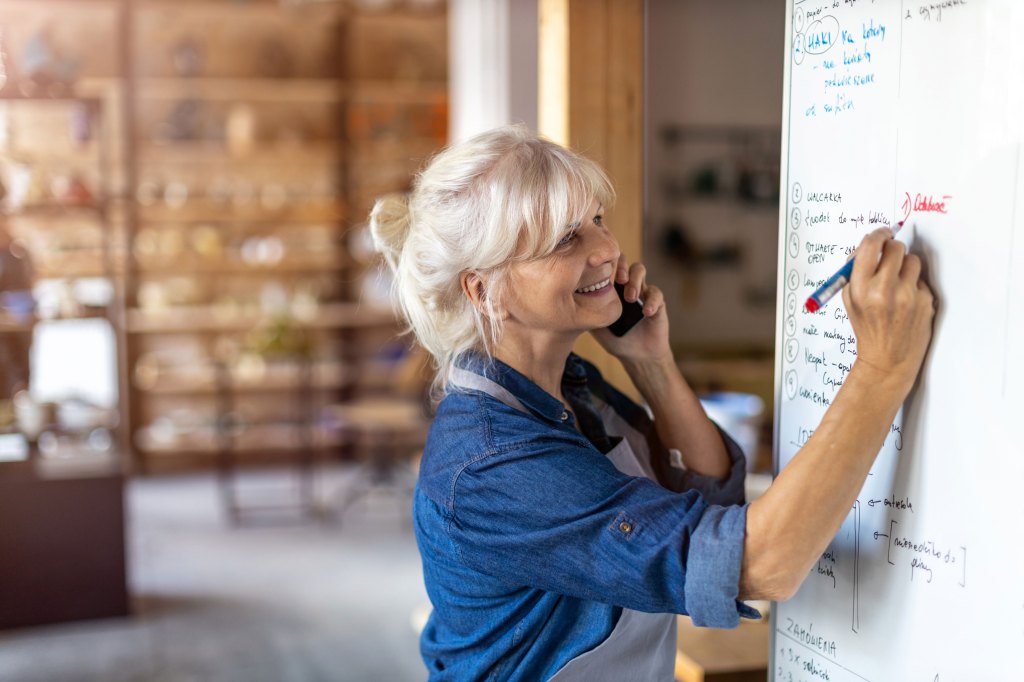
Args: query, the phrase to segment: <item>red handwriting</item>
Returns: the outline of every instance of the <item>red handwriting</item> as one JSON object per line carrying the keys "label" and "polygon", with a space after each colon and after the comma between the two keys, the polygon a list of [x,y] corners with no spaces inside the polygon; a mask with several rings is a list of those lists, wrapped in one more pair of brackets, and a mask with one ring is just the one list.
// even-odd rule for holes
{"label": "red handwriting", "polygon": [[910,193],[905,193],[905,199],[902,205],[904,216],[904,221],[908,218],[911,212],[927,212],[947,214],[947,201],[953,198],[952,195],[942,195],[941,199],[936,199],[931,196],[918,193],[912,199]]}
{"label": "red handwriting", "polygon": [[930,196],[925,196],[917,193],[914,201],[913,210],[919,212],[932,212],[947,213],[946,202],[953,197],[950,195],[943,195],[941,202],[934,199]]}

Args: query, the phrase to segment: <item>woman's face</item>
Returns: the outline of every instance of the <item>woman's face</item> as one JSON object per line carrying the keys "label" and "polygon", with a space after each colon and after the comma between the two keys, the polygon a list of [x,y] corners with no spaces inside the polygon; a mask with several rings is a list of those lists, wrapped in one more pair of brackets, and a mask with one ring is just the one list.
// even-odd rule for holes
{"label": "woman's face", "polygon": [[505,323],[507,332],[514,326],[520,329],[571,335],[610,325],[621,315],[622,307],[613,285],[620,250],[616,239],[603,223],[601,206],[593,200],[586,218],[579,225],[567,226],[564,236],[554,252],[546,257],[513,265],[510,271],[504,298],[504,308],[508,315]]}

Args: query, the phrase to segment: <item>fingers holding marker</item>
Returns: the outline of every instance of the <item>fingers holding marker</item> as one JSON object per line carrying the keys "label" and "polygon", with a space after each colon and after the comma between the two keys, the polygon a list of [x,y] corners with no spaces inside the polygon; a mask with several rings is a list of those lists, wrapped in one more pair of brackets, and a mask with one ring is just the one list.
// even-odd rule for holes
{"label": "fingers holding marker", "polygon": [[865,282],[877,271],[886,243],[892,241],[892,231],[888,228],[879,228],[865,236],[856,250],[852,273],[851,285],[856,286],[858,282]]}
{"label": "fingers holding marker", "polygon": [[919,282],[922,270],[922,263],[920,257],[914,254],[909,254],[904,257],[899,275],[900,279],[906,284],[910,284],[915,285]]}
{"label": "fingers holding marker", "polygon": [[889,237],[883,244],[881,257],[878,264],[877,275],[883,278],[886,283],[895,283],[898,278],[901,271],[906,251],[906,245]]}
{"label": "fingers holding marker", "polygon": [[[866,236],[841,269],[815,290],[805,303],[805,310],[810,313],[816,312],[849,283],[858,293],[870,284],[870,278],[875,275],[884,251],[893,234],[887,227],[875,231]],[[901,259],[903,253],[896,251],[891,253],[890,258]],[[897,265],[896,272],[900,271]]]}

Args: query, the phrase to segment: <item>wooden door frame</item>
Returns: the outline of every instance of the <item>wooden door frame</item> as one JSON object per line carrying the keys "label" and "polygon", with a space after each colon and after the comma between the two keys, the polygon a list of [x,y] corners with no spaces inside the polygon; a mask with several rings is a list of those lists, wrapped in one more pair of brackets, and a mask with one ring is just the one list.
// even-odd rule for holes
{"label": "wooden door frame", "polygon": [[[605,216],[623,251],[631,262],[643,259],[643,172],[644,0],[539,0],[538,131],[554,141],[572,148],[599,163],[610,176],[616,191],[616,203]],[[576,351],[597,365],[606,379],[636,398],[638,393],[619,362],[600,348],[590,335],[584,335],[577,344]]]}

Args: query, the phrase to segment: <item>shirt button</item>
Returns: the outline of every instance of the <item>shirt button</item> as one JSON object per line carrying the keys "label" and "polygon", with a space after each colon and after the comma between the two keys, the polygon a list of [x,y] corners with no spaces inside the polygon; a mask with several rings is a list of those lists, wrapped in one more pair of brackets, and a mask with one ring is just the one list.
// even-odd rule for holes
{"label": "shirt button", "polygon": [[569,417],[569,415],[567,411],[563,411],[560,417],[562,421],[566,421]]}
{"label": "shirt button", "polygon": [[630,533],[633,529],[632,525],[628,522],[623,522],[619,524],[619,529],[624,533]]}

